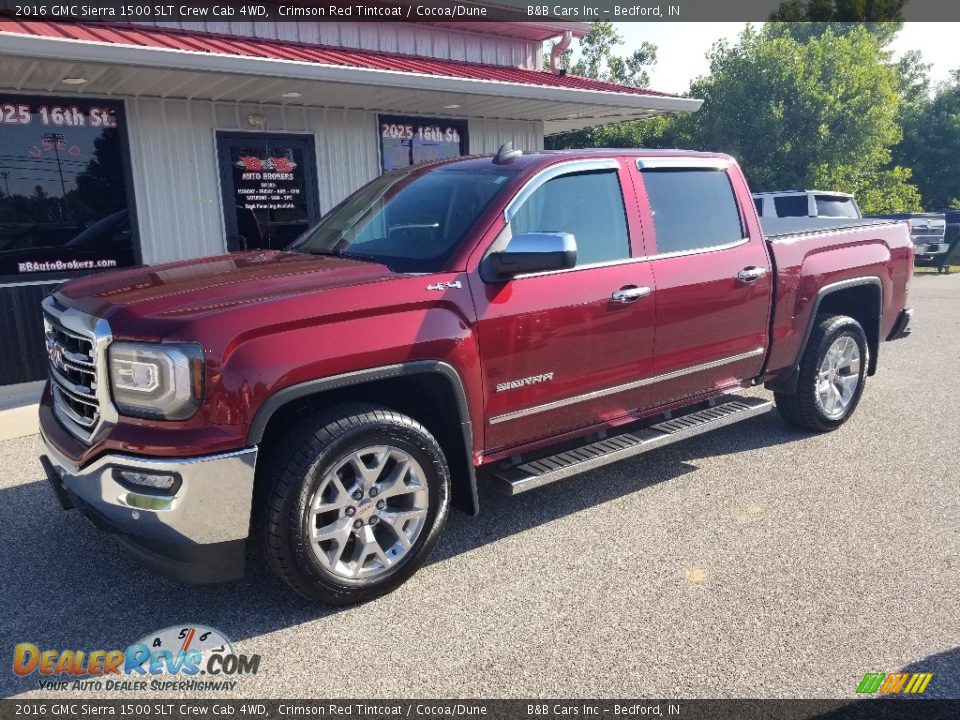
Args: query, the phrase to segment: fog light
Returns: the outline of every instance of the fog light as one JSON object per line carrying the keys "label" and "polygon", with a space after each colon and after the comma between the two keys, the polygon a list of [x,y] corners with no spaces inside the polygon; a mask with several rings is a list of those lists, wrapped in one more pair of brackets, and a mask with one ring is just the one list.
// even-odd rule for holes
{"label": "fog light", "polygon": [[114,472],[114,478],[123,485],[135,490],[144,490],[149,492],[170,495],[174,494],[180,487],[181,481],[179,475],[166,473],[153,473],[137,470],[116,468]]}

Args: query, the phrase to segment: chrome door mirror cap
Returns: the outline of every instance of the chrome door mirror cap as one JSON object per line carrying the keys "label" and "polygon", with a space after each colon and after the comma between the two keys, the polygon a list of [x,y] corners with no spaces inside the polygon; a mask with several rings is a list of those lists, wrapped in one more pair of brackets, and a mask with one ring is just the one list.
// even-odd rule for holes
{"label": "chrome door mirror cap", "polygon": [[570,269],[576,266],[577,258],[577,248],[574,235],[566,232],[531,232],[514,235],[503,250],[490,252],[483,261],[482,277],[489,282],[501,282],[520,275]]}

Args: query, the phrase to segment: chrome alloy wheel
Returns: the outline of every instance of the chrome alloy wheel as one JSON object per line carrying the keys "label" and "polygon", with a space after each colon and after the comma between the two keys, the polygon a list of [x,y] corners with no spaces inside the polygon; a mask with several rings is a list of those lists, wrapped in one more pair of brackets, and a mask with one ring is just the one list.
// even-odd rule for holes
{"label": "chrome alloy wheel", "polygon": [[419,463],[406,452],[396,447],[383,445],[363,448],[341,458],[323,478],[309,504],[307,526],[313,551],[323,567],[335,576],[350,580],[367,580],[381,577],[405,557],[425,527],[429,503],[429,493],[425,474]]}
{"label": "chrome alloy wheel", "polygon": [[860,381],[861,359],[859,347],[856,341],[848,335],[840,335],[831,345],[820,364],[816,385],[818,402],[825,415],[832,420],[840,419],[844,416],[853,399]]}

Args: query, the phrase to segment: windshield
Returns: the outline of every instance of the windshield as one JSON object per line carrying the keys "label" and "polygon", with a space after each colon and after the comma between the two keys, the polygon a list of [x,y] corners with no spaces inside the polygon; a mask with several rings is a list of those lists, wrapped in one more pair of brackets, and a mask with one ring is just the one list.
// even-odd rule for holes
{"label": "windshield", "polygon": [[319,223],[290,246],[291,251],[321,254],[334,254],[373,260],[400,272],[434,272],[440,270],[476,220],[507,183],[511,173],[507,171],[466,171],[443,169],[422,173],[406,171],[386,174],[359,190],[325,216]]}

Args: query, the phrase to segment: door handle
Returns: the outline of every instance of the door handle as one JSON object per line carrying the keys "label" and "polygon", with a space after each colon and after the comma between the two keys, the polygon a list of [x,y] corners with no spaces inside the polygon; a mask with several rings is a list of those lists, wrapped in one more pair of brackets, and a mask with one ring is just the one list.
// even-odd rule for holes
{"label": "door handle", "polygon": [[651,294],[651,288],[647,286],[638,287],[636,286],[627,286],[612,293],[611,298],[614,302],[624,304],[629,304]]}
{"label": "door handle", "polygon": [[737,276],[738,280],[745,282],[753,282],[761,278],[766,275],[767,269],[760,267],[749,267],[740,271]]}

